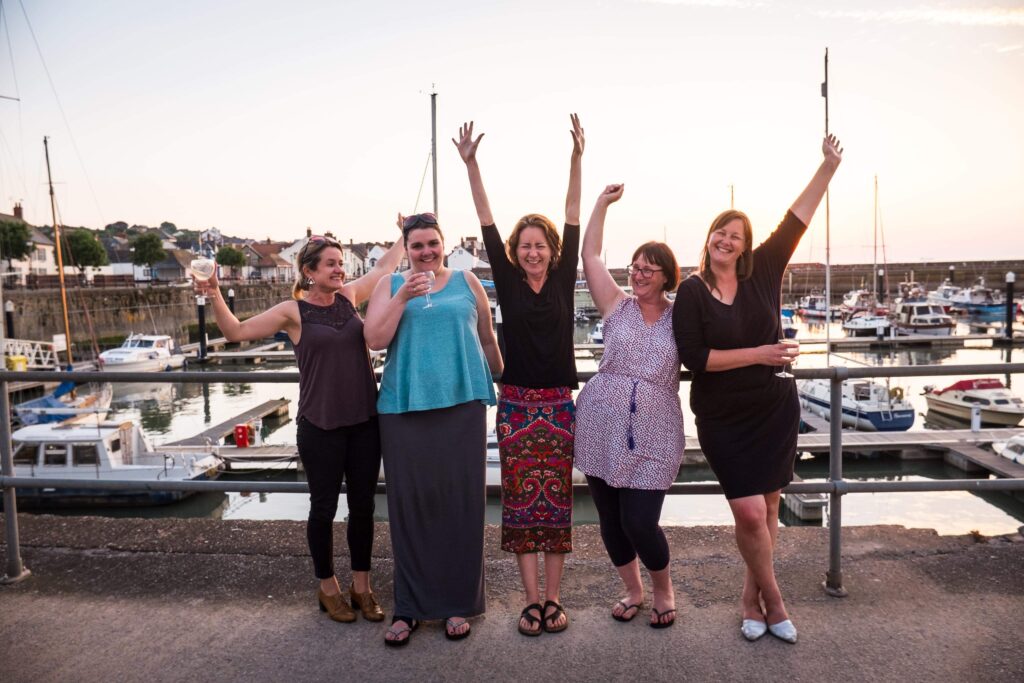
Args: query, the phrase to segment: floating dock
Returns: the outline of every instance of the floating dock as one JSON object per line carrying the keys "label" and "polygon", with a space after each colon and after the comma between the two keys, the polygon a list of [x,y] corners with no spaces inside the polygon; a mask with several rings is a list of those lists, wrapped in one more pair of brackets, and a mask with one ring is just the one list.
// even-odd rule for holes
{"label": "floating dock", "polygon": [[191,437],[167,444],[171,446],[201,446],[209,443],[216,445],[224,438],[233,434],[235,425],[269,417],[287,417],[290,399],[281,398],[268,401],[243,412],[223,422],[213,426]]}

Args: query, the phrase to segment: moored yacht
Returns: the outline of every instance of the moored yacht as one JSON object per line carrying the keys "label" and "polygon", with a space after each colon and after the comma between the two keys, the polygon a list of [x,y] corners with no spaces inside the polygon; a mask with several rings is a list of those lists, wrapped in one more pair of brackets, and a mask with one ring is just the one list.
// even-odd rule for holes
{"label": "moored yacht", "polygon": [[948,336],[952,334],[955,328],[955,323],[950,315],[945,313],[942,306],[924,301],[902,301],[897,303],[893,316],[895,327],[899,335],[919,335]]}
{"label": "moored yacht", "polygon": [[[913,406],[905,399],[900,388],[889,389],[882,384],[865,380],[850,380],[842,384],[842,424],[864,431],[906,431],[912,426],[915,416]],[[828,420],[831,414],[830,381],[823,379],[812,379],[797,382],[799,396],[802,404],[807,410]]]}
{"label": "moored yacht", "polygon": [[993,378],[979,378],[977,379],[961,380],[943,389],[932,387],[925,387],[924,395],[930,410],[951,417],[967,422],[971,420],[972,410],[976,405],[980,410],[981,424],[1005,426],[1016,426],[1024,417],[1024,401],[1010,392],[1000,380]]}
{"label": "moored yacht", "polygon": [[120,347],[102,352],[99,357],[101,368],[106,371],[118,371],[123,372],[136,371],[140,372],[161,371],[182,367],[185,361],[185,357],[169,335],[153,335],[131,334],[125,340]]}

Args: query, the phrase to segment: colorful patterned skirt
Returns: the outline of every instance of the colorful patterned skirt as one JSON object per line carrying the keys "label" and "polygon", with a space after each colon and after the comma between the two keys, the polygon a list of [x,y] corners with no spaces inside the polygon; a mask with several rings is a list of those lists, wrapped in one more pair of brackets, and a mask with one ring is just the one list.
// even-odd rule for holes
{"label": "colorful patterned skirt", "polygon": [[538,389],[520,387],[505,384],[498,404],[497,431],[501,468],[502,496],[502,550],[515,553],[546,552],[566,553],[572,550],[571,534],[572,514],[572,476],[575,410],[570,387]]}

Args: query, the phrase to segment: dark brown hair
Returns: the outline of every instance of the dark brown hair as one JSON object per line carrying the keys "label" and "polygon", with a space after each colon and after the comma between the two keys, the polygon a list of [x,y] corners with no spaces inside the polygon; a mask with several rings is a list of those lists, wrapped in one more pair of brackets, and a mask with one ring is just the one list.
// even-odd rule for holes
{"label": "dark brown hair", "polygon": [[309,279],[305,274],[303,268],[307,267],[314,271],[318,268],[324,248],[331,247],[342,249],[341,244],[332,238],[320,236],[311,236],[304,246],[300,249],[295,258],[296,268],[296,279],[293,285],[292,293],[293,299],[300,300],[304,298],[304,293],[310,289]]}
{"label": "dark brown hair", "polygon": [[530,227],[540,228],[551,251],[551,258],[548,270],[549,272],[557,267],[560,260],[562,245],[561,239],[553,222],[545,216],[538,214],[529,214],[522,217],[516,224],[506,243],[506,249],[508,257],[522,277],[526,277],[525,271],[520,267],[516,254],[521,236],[522,231]]}
{"label": "dark brown hair", "polygon": [[637,258],[642,255],[649,263],[659,266],[662,270],[666,280],[662,289],[666,292],[672,292],[677,288],[680,277],[680,273],[676,258],[670,247],[666,243],[655,241],[649,241],[639,246],[633,254],[631,263],[635,263]]}
{"label": "dark brown hair", "polygon": [[749,218],[745,213],[731,208],[719,214],[713,221],[706,235],[700,259],[699,272],[700,276],[712,291],[718,289],[716,280],[710,265],[710,255],[708,249],[708,242],[712,234],[734,220],[738,219],[742,222],[745,244],[744,249],[736,263],[737,280],[742,281],[748,279],[752,274],[754,266],[752,252],[752,226]]}

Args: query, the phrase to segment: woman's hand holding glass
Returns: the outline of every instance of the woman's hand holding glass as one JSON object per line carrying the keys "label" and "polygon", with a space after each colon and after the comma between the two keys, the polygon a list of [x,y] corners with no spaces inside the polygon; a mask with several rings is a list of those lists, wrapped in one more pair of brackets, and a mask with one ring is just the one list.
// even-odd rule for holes
{"label": "woman's hand holding glass", "polygon": [[406,302],[414,298],[426,295],[427,303],[424,308],[432,307],[429,300],[429,294],[434,282],[434,275],[433,271],[413,271],[407,276],[406,281],[399,290],[398,294],[402,296]]}
{"label": "woman's hand holding glass", "polygon": [[794,339],[781,338],[776,346],[780,347],[780,358],[782,362],[781,370],[775,373],[777,377],[784,378],[793,378],[794,376],[790,371],[792,366],[799,354],[799,342]]}

